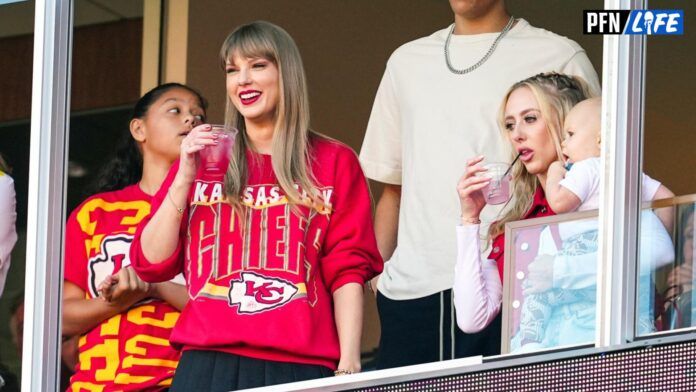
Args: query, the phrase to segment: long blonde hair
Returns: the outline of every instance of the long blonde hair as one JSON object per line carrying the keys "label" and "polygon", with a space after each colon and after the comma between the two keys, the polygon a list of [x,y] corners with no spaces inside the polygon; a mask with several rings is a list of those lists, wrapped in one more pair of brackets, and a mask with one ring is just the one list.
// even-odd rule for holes
{"label": "long blonde hair", "polygon": [[[507,91],[498,113],[498,122],[501,132],[506,134],[505,125],[505,108],[511,94],[518,89],[527,88],[531,91],[539,106],[540,112],[547,125],[547,131],[553,142],[559,161],[563,158],[561,144],[563,137],[563,123],[568,112],[578,103],[590,97],[590,89],[582,78],[552,72],[539,74],[516,83]],[[489,227],[488,238],[493,238],[504,232],[505,223],[522,219],[531,207],[534,195],[539,185],[538,177],[528,172],[523,164],[518,162],[511,170],[514,197],[511,200],[512,205],[505,209],[505,213]],[[517,153],[513,151],[511,160],[515,158]]]}
{"label": "long blonde hair", "polygon": [[[279,74],[279,101],[276,110],[272,147],[272,166],[278,183],[291,203],[298,204],[306,202],[293,184],[297,183],[311,198],[316,199],[316,182],[312,174],[310,163],[313,156],[308,142],[312,136],[309,127],[310,120],[308,90],[302,60],[296,44],[287,32],[274,24],[262,21],[257,21],[239,27],[226,38],[220,50],[220,59],[224,70],[227,61],[235,55],[251,58],[263,58],[271,62],[277,67]],[[227,95],[226,104],[225,125],[236,127],[240,132],[233,149],[232,156],[225,178],[225,193],[229,202],[237,209],[241,208],[241,196],[248,177],[246,154],[247,148],[252,147],[246,132],[244,118]]]}

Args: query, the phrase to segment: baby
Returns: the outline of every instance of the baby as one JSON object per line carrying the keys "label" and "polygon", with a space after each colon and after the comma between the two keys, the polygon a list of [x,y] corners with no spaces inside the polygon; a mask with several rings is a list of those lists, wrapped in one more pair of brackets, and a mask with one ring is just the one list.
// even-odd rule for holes
{"label": "baby", "polygon": [[[591,98],[577,104],[567,115],[564,126],[566,137],[562,144],[562,151],[571,170],[567,170],[562,162],[556,161],[549,167],[545,193],[551,209],[558,214],[575,211],[593,210],[599,208],[600,157],[601,98]],[[642,201],[674,197],[674,194],[658,182],[643,173],[642,180]],[[660,218],[667,228],[671,229],[673,223],[670,211],[666,211]]]}
{"label": "baby", "polygon": [[[573,304],[576,315],[587,309],[591,315],[596,301],[596,256],[598,239],[596,222],[581,221],[545,228],[541,235],[538,260],[545,259],[549,270],[553,270],[553,283],[563,276],[569,277],[560,288],[552,286],[551,281],[542,288],[532,288],[528,281],[524,286],[525,298],[522,309],[519,334],[512,341],[513,351],[527,351],[552,346],[553,339],[546,332],[554,306]],[[556,161],[549,166],[545,192],[550,207],[558,214],[576,211],[592,210],[599,208],[601,119],[601,98],[592,98],[576,104],[566,117],[564,128],[566,136],[562,143],[562,150],[567,163]],[[673,197],[672,192],[657,181],[642,174],[642,201]],[[586,335],[594,330],[594,317],[577,321],[577,336]],[[671,229],[673,216],[669,209],[658,212],[663,225]],[[571,273],[565,274],[560,261],[554,259],[558,256],[564,257],[566,266],[570,262],[576,265],[570,267]],[[654,214],[642,214],[646,226],[649,219],[656,221]],[[662,240],[667,235],[660,226],[657,235],[651,234]],[[585,275],[579,274],[578,264],[584,264]],[[639,326],[639,330],[650,329],[650,325]],[[648,259],[655,258],[646,254],[640,257]],[[638,322],[650,324],[650,320]],[[668,253],[662,258],[669,258]]]}

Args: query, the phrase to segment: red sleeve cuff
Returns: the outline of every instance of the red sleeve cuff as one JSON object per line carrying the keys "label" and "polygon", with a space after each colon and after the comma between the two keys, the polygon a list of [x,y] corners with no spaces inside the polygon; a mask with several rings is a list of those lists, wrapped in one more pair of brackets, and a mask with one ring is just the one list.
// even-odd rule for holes
{"label": "red sleeve cuff", "polygon": [[341,275],[335,279],[330,288],[332,294],[337,290],[343,286],[349,283],[357,283],[363,285],[367,280],[362,274],[355,272],[350,272]]}
{"label": "red sleeve cuff", "polygon": [[151,263],[142,252],[142,248],[138,236],[131,247],[131,263],[138,276],[144,281],[150,283],[155,283],[168,281],[172,279],[181,272],[181,255],[183,246],[181,241],[178,242],[175,250],[171,256],[158,263]]}

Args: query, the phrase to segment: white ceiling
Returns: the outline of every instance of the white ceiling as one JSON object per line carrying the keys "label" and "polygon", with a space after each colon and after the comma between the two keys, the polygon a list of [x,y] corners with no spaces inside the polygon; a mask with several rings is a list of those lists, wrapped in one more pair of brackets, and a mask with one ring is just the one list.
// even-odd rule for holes
{"label": "white ceiling", "polygon": [[[74,12],[75,26],[80,26],[104,23],[142,17],[143,13],[143,0],[75,0]],[[33,33],[34,13],[34,0],[28,0],[9,4],[0,5],[0,37],[5,37],[29,34]]]}

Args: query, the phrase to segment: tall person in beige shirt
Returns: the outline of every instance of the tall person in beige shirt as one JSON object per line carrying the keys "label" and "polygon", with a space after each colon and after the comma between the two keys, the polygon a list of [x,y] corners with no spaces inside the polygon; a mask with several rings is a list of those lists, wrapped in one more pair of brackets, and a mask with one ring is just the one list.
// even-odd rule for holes
{"label": "tall person in beige shirt", "polygon": [[[384,184],[384,191],[377,205],[375,223],[378,245],[383,258],[388,261],[382,274],[371,283],[376,291],[382,331],[377,365],[380,369],[475,355],[494,355],[500,351],[500,324],[499,319],[478,334],[465,334],[457,329],[451,293],[456,257],[456,234],[454,228],[459,221],[459,206],[454,187],[467,160],[484,154],[489,162],[507,160],[509,147],[501,138],[496,122],[496,115],[505,92],[513,83],[539,73],[551,71],[580,76],[598,93],[598,78],[584,50],[572,40],[530,25],[526,20],[510,15],[503,0],[450,0],[455,23],[430,35],[402,45],[391,55],[376,95],[360,157],[366,176]],[[482,217],[485,225],[493,220],[499,211],[487,208]]]}

